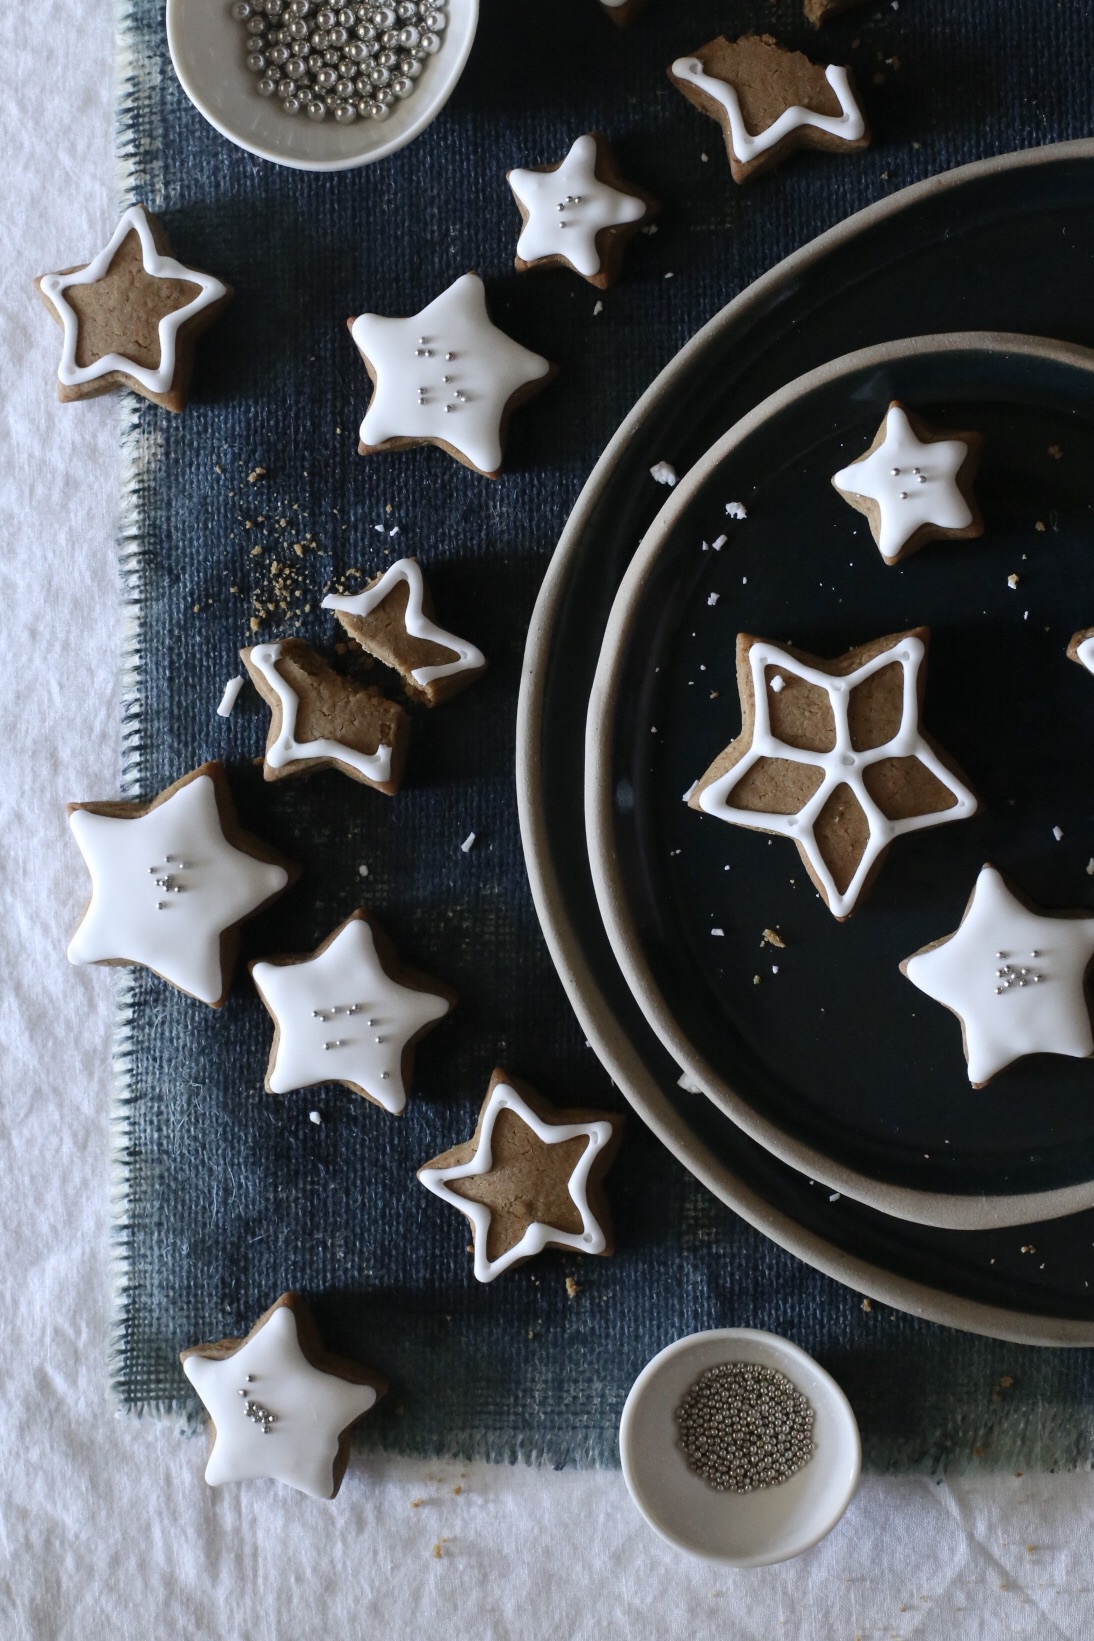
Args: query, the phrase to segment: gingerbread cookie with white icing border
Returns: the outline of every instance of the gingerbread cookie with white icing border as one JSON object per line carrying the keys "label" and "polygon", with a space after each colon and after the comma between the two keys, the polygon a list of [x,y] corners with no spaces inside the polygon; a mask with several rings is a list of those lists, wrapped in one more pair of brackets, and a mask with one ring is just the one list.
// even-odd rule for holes
{"label": "gingerbread cookie with white icing border", "polygon": [[346,321],[373,385],[373,394],[360,428],[358,449],[362,456],[432,444],[486,478],[499,477],[505,436],[510,413],[549,384],[558,368],[508,336],[490,321],[484,284],[477,273],[463,274],[415,316],[396,318],[367,313]]}
{"label": "gingerbread cookie with white icing border", "polygon": [[614,1251],[610,1218],[601,1183],[622,1138],[623,1118],[618,1114],[592,1110],[555,1108],[524,1083],[498,1069],[493,1072],[473,1137],[438,1156],[418,1170],[418,1179],[428,1190],[465,1214],[471,1223],[475,1278],[485,1283],[548,1248],[606,1256]]}
{"label": "gingerbread cookie with white icing border", "polygon": [[359,908],[311,953],[277,957],[251,962],[251,974],[260,997],[275,1023],[275,1032],[265,1079],[266,1091],[279,1095],[325,1082],[338,1082],[394,1115],[404,1110],[417,1042],[454,1008],[457,996],[448,986],[402,963],[392,942],[364,908]]}
{"label": "gingerbread cookie with white icing border", "polygon": [[194,343],[234,295],[230,285],[175,260],[165,228],[138,204],[125,211],[109,243],[90,263],[37,277],[34,285],[63,331],[62,357],[58,370],[58,397],[63,403],[84,400],[126,387],[170,411],[183,410],[192,369]]}
{"label": "gingerbread cookie with white icing border", "polygon": [[211,1446],[204,1479],[211,1486],[257,1479],[273,1479],[315,1498],[330,1499],[337,1495],[349,1461],[352,1429],[388,1390],[387,1380],[375,1370],[326,1350],[311,1310],[299,1294],[286,1291],[255,1323],[246,1336],[193,1345],[180,1352],[181,1366],[209,1414]]}
{"label": "gingerbread cookie with white icing border", "polygon": [[1084,979],[1094,956],[1094,916],[1083,912],[1044,913],[1022,898],[995,867],[987,863],[981,870],[957,930],[925,946],[899,964],[902,973],[923,992],[953,1012],[960,1021],[970,1083],[979,1089],[1015,1060],[1036,1053],[1051,1053],[1085,1059],[1094,1054],[1094,1040]]}
{"label": "gingerbread cookie with white icing border", "polygon": [[409,697],[427,707],[435,707],[471,685],[486,670],[487,660],[476,646],[436,624],[432,597],[416,558],[404,556],[372,579],[356,594],[331,593],[323,598],[322,607],[333,611],[348,636],[369,655],[398,672]]}
{"label": "gingerbread cookie with white icing border", "polygon": [[642,227],[660,214],[661,204],[653,195],[622,177],[607,140],[594,130],[576,138],[565,158],[553,165],[512,169],[506,174],[523,223],[514,261],[518,273],[559,266],[569,268],[598,289],[607,289],[619,275],[626,246]]}
{"label": "gingerbread cookie with white icing border", "polygon": [[972,816],[978,803],[951,761],[929,740],[920,725],[929,629],[922,627],[871,641],[829,661],[746,634],[738,634],[736,658],[742,730],[702,775],[687,799],[691,808],[733,824],[792,839],[819,895],[838,920],[846,920],[875,876],[892,842],[904,833]]}
{"label": "gingerbread cookie with white icing border", "polygon": [[295,637],[245,648],[240,654],[253,683],[272,711],[263,766],[266,781],[311,774],[324,768],[332,768],[391,797],[399,790],[410,734],[410,720],[402,707],[386,698],[376,686],[365,686],[334,671],[305,641]]}
{"label": "gingerbread cookie with white icing border", "polygon": [[838,65],[818,66],[803,54],[783,48],[771,35],[746,35],[733,42],[721,35],[689,55],[675,60],[668,70],[670,80],[692,104],[721,125],[733,179],[738,185],[775,166],[801,147],[836,152],[863,150],[870,145],[870,134],[858,102],[850,71]]}
{"label": "gingerbread cookie with white icing border", "polygon": [[973,488],[983,440],[979,432],[946,432],[933,428],[897,400],[892,401],[869,449],[833,476],[832,485],[846,502],[867,518],[873,538],[886,564],[895,564],[931,540],[974,539],[983,534],[983,521]]}
{"label": "gingerbread cookie with white icing border", "polygon": [[1089,627],[1075,632],[1069,642],[1066,652],[1067,656],[1094,675],[1094,627]]}
{"label": "gingerbread cookie with white icing border", "polygon": [[222,764],[209,761],[180,778],[147,804],[113,801],[69,804],[70,826],[92,877],[92,895],[67,951],[72,964],[143,965],[180,990],[217,1009],[226,1001],[238,952],[239,925],[278,898],[299,877],[299,866],[240,826]]}

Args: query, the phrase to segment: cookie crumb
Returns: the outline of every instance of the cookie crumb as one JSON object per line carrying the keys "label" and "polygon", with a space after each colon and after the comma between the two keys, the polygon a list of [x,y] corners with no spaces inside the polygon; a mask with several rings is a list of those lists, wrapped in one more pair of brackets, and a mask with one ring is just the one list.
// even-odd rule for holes
{"label": "cookie crumb", "polygon": [[228,680],[224,689],[221,700],[216,710],[218,716],[225,718],[229,717],[244,683],[243,676],[237,676]]}
{"label": "cookie crumb", "polygon": [[1029,1244],[1022,1245],[1020,1250],[1022,1254],[1036,1254],[1036,1249],[1035,1245]]}
{"label": "cookie crumb", "polygon": [[423,1498],[417,1498],[409,1502],[412,1509],[419,1509],[423,1504],[425,1502]]}
{"label": "cookie crumb", "polygon": [[785,949],[785,942],[775,928],[765,928],[762,933],[761,940],[761,944],[767,944],[781,949]]}
{"label": "cookie crumb", "polygon": [[658,461],[649,470],[651,476],[657,483],[672,487],[677,483],[677,475],[675,469],[671,464],[665,461]]}
{"label": "cookie crumb", "polygon": [[254,484],[260,479],[266,476],[266,469],[262,466],[255,466],[247,475],[247,482]]}
{"label": "cookie crumb", "polygon": [[476,833],[471,831],[460,846],[462,852],[469,853],[475,843],[476,837]]}
{"label": "cookie crumb", "polygon": [[463,1490],[461,1485],[458,1484],[453,1486],[452,1491],[453,1496],[460,1496]]}
{"label": "cookie crumb", "polygon": [[655,235],[658,231],[658,225],[654,223],[644,225],[639,229],[640,233],[648,237]]}
{"label": "cookie crumb", "polygon": [[565,1279],[565,1286],[568,1297],[574,1298],[579,1291],[579,1286],[574,1277],[567,1275]]}
{"label": "cookie crumb", "polygon": [[434,1544],[432,1554],[435,1559],[442,1559],[444,1553],[443,1546],[447,1541],[444,1537]]}
{"label": "cookie crumb", "polygon": [[726,516],[732,519],[740,521],[747,519],[748,515],[746,507],[740,501],[731,501],[725,504],[725,512]]}
{"label": "cookie crumb", "polygon": [[1094,876],[1094,857],[1091,857],[1088,861],[1086,868],[1087,875]]}
{"label": "cookie crumb", "polygon": [[1058,461],[1062,456],[1062,448],[1057,444],[1053,444],[1048,447],[1047,453]]}
{"label": "cookie crumb", "polygon": [[1041,520],[1037,520],[1035,523],[1035,530],[1039,533],[1044,533],[1046,530],[1046,524]]}
{"label": "cookie crumb", "polygon": [[323,1120],[321,1112],[317,1110],[312,1110],[308,1113],[310,1122],[316,1125],[321,1125]]}
{"label": "cookie crumb", "polygon": [[754,986],[759,986],[761,983],[761,978],[758,973],[753,975],[753,982]]}
{"label": "cookie crumb", "polygon": [[1012,590],[1017,588],[1019,581],[1019,576],[1012,572],[1007,578],[1007,584]]}
{"label": "cookie crumb", "polygon": [[871,1312],[873,1308],[871,1299],[867,1297],[861,1301],[861,1308],[864,1312],[869,1313]]}

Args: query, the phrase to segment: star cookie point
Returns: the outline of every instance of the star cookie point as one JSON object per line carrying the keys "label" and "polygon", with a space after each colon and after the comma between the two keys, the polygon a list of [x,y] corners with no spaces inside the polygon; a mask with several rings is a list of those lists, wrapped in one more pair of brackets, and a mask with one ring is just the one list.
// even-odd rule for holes
{"label": "star cookie point", "polygon": [[844,500],[865,516],[885,564],[895,564],[932,539],[975,539],[983,533],[983,523],[973,488],[982,442],[980,434],[967,431],[952,434],[937,432],[895,399],[890,405],[869,449],[834,475],[831,483]]}
{"label": "star cookie point", "polygon": [[661,210],[653,196],[622,178],[607,141],[596,131],[577,137],[564,159],[552,166],[511,169],[506,175],[523,220],[514,263],[519,272],[556,265],[568,267],[599,289],[606,289],[618,276],[626,243]]}

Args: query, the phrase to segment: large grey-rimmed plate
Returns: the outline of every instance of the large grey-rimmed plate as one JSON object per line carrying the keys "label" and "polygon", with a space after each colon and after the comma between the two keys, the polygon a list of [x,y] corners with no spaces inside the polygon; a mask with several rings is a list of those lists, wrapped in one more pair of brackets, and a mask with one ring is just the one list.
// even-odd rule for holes
{"label": "large grey-rimmed plate", "polygon": [[[1094,1063],[1045,1054],[1022,1060],[982,1091],[970,1090],[956,1022],[900,974],[900,959],[956,927],[981,864],[989,858],[1016,877],[1041,905],[1085,905],[1090,898],[1090,768],[1094,766],[1094,691],[1064,653],[1079,610],[1094,610],[1094,557],[1090,552],[1094,462],[1094,353],[1035,339],[971,334],[890,343],[837,360],[780,390],[722,436],[691,470],[661,510],[628,567],[611,612],[590,699],[586,761],[586,821],[595,888],[614,954],[646,1018],[689,1079],[753,1137],[795,1168],[882,1211],[929,1225],[967,1230],[1030,1223],[1094,1206]],[[924,719],[982,796],[974,818],[899,839],[855,916],[838,924],[811,887],[793,846],[695,815],[680,796],[740,728],[734,646],[741,630],[826,654],[915,624],[932,629]],[[831,488],[830,474],[867,446],[893,397],[918,407],[932,424],[979,428],[985,441],[978,487],[988,526],[980,541],[929,548],[903,564],[885,566],[863,521]],[[750,521],[726,525],[726,498],[747,497]],[[787,938],[786,950],[761,949],[761,932],[774,923]],[[721,552],[701,549],[730,530]]]}
{"label": "large grey-rimmed plate", "polygon": [[[555,551],[530,625],[517,726],[518,798],[527,863],[541,925],[563,984],[593,1046],[633,1105],[680,1161],[753,1225],[827,1274],[913,1313],[997,1337],[1044,1344],[1094,1344],[1094,1308],[1078,1256],[1094,1239],[1094,1215],[1087,1212],[1036,1228],[1045,1259],[1022,1259],[1014,1232],[950,1232],[910,1225],[816,1187],[751,1140],[707,1101],[680,1092],[677,1067],[644,1020],[612,956],[595,901],[582,830],[583,730],[591,681],[610,605],[630,557],[664,496],[646,481],[651,463],[670,458],[681,472],[726,428],[778,386],[839,353],[906,333],[978,327],[1092,340],[1089,291],[1094,283],[1094,142],[1085,140],[981,162],[914,186],[856,215],[790,257],[741,294],[686,345],[628,415],[592,473]],[[1054,258],[1068,276],[1049,284],[1044,271]]]}

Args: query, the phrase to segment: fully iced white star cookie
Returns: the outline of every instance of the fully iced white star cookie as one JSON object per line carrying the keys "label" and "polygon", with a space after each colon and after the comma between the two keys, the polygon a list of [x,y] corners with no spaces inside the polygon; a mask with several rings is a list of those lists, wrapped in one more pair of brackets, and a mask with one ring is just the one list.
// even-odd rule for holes
{"label": "fully iced white star cookie", "polygon": [[339,1082],[396,1115],[404,1109],[416,1042],[454,1007],[455,996],[446,986],[399,963],[390,941],[362,908],[357,910],[310,955],[252,962],[251,973],[260,996],[274,1020],[276,1029],[265,1083],[268,1092],[280,1094],[326,1082]]}
{"label": "fully iced white star cookie", "polygon": [[64,332],[57,393],[62,402],[88,398],[124,385],[174,412],[183,409],[192,361],[192,343],[230,299],[233,291],[222,281],[175,260],[164,228],[138,204],[125,212],[107,246],[86,266],[40,276],[34,283]]}
{"label": "fully iced white star cookie", "polygon": [[204,1478],[210,1486],[255,1479],[273,1479],[319,1499],[334,1498],[348,1463],[351,1428],[387,1390],[385,1379],[356,1363],[325,1351],[311,1312],[297,1293],[282,1295],[257,1321],[244,1340],[230,1339],[190,1347],[179,1355],[184,1370],[210,1416],[213,1442]]}
{"label": "fully iced white star cookie", "polygon": [[605,1256],[613,1251],[610,1222],[601,1184],[621,1137],[622,1119],[613,1113],[553,1108],[530,1088],[495,1069],[473,1138],[438,1156],[418,1170],[418,1178],[427,1189],[465,1214],[471,1223],[474,1248],[474,1275],[484,1283],[549,1247]]}
{"label": "fully iced white star cookie", "polygon": [[206,763],[177,781],[146,806],[120,802],[70,804],[70,825],[92,878],[92,896],[67,951],[70,962],[144,965],[179,989],[216,1008],[227,997],[238,946],[238,925],[284,891],[300,875],[297,867],[239,825],[222,765]]}
{"label": "fully iced white star cookie", "polygon": [[1094,1040],[1083,980],[1094,952],[1094,916],[1038,913],[1017,897],[998,870],[989,864],[982,868],[958,930],[903,960],[901,970],[919,989],[951,1010],[961,1021],[970,1082],[980,1088],[1011,1062],[1028,1054],[1047,1052],[1085,1059],[1094,1053]]}
{"label": "fully iced white star cookie", "polygon": [[548,383],[556,371],[549,361],[512,340],[490,321],[483,282],[476,273],[464,274],[417,314],[403,319],[367,313],[349,321],[350,330],[375,389],[360,429],[360,454],[433,443],[484,476],[496,478],[501,468],[504,433],[510,411]]}
{"label": "fully iced white star cookie", "polygon": [[848,917],[879,868],[891,843],[902,834],[972,816],[977,800],[919,724],[929,629],[919,628],[870,641],[828,661],[742,633],[737,638],[737,679],[741,702],[742,732],[722,751],[686,796],[691,808],[734,824],[792,839],[822,899],[839,920]]}
{"label": "fully iced white star cookie", "polygon": [[851,506],[865,515],[885,563],[892,565],[931,539],[964,539],[980,536],[984,527],[972,488],[982,443],[981,435],[971,432],[949,435],[934,432],[894,399],[869,450],[833,476],[832,485]]}
{"label": "fully iced white star cookie", "polygon": [[524,221],[516,252],[515,265],[518,271],[560,263],[568,266],[598,288],[606,288],[617,277],[626,242],[660,210],[657,200],[621,178],[609,145],[598,132],[581,135],[560,163],[552,167],[512,169],[506,175]]}

